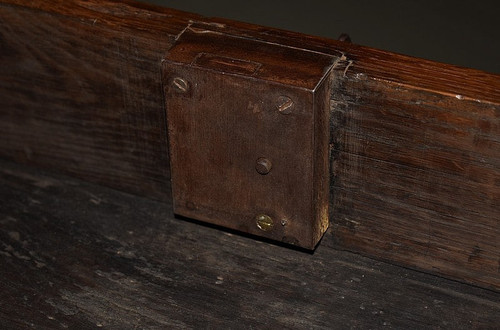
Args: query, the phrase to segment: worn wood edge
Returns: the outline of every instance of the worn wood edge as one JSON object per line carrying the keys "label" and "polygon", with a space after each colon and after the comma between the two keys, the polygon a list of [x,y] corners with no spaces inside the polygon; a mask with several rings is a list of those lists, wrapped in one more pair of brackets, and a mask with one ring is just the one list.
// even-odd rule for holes
{"label": "worn wood edge", "polygon": [[111,29],[129,29],[135,33],[151,34],[155,31],[165,33],[174,36],[181,32],[182,30],[189,21],[200,19],[200,16],[195,14],[173,9],[152,5],[146,3],[130,0],[116,0],[94,1],[73,0],[67,1],[62,0],[46,1],[2,0],[0,4],[21,8],[43,12],[49,14],[71,18],[80,20],[83,24],[104,24]]}
{"label": "worn wood edge", "polygon": [[364,74],[373,78],[425,89],[453,96],[460,95],[484,102],[500,103],[500,75],[477,70],[423,59],[321,37],[307,35],[299,33],[221,18],[212,18],[173,9],[138,2],[131,0],[108,0],[99,2],[76,0],[66,1],[60,0],[48,2],[40,1],[2,0],[1,3],[15,5],[70,17],[96,19],[96,14],[113,28],[121,26],[135,27],[134,20],[144,26],[143,31],[151,33],[155,31],[176,35],[190,24],[203,24],[213,29],[233,34],[310,50],[336,56],[344,56],[351,62],[349,74]]}
{"label": "worn wood edge", "polygon": [[[194,14],[159,6],[141,3],[131,0],[107,0],[95,4],[91,1],[74,0],[70,1],[57,0],[49,3],[41,1],[2,0],[1,4],[9,4],[75,18],[86,18],[95,24],[96,15],[112,28],[135,27],[134,21],[140,22],[144,33],[162,32],[171,34],[175,37],[191,24],[200,24],[214,30],[260,40],[309,50],[345,58],[350,63],[345,72],[350,75],[362,74],[374,79],[423,89],[451,96],[465,97],[481,102],[500,103],[500,74],[496,74],[418,58],[325,38],[319,37],[220,18],[209,18]],[[148,17],[155,17],[154,21]]]}
{"label": "worn wood edge", "polygon": [[393,83],[406,85],[452,96],[460,95],[484,102],[490,102],[497,105],[500,101],[500,75],[479,70],[452,65],[395,53],[355,44],[338,41],[327,38],[307,35],[280,29],[258,26],[253,24],[237,22],[228,19],[212,18],[211,20],[223,25],[218,26],[219,29],[250,37],[307,49],[318,52],[330,54],[345,58],[350,64],[346,71],[346,75],[362,74],[370,78]]}

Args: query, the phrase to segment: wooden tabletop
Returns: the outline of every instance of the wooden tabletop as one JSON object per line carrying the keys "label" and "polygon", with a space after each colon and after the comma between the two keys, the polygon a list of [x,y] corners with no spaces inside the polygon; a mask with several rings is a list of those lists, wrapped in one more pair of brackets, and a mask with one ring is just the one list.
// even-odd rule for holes
{"label": "wooden tabletop", "polygon": [[324,239],[314,253],[291,249],[183,219],[174,218],[169,204],[138,197],[74,179],[2,161],[0,167],[0,321],[3,329],[48,328],[88,329],[102,327],[108,329],[157,328],[264,328],[268,329],[295,328],[442,328],[456,329],[495,328],[500,324],[500,294],[494,292],[388,264],[334,249],[330,239]]}

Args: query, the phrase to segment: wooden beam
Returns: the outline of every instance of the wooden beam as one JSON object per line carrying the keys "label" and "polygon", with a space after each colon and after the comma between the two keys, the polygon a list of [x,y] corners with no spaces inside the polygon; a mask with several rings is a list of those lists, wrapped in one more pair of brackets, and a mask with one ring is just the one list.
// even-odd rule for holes
{"label": "wooden beam", "polygon": [[405,329],[439,327],[456,329],[469,328],[493,329],[500,323],[499,293],[392,265],[336,249],[331,239],[324,241],[313,254],[256,241],[251,238],[191,222],[173,219],[172,205],[132,195],[72,178],[0,160],[0,293],[0,322],[3,329],[48,328],[90,329],[99,327],[119,329],[140,328],[176,329],[181,328],[255,328],[260,329],[305,328],[310,329],[391,327]]}
{"label": "wooden beam", "polygon": [[168,153],[166,141],[166,130],[161,81],[161,58],[192,16],[179,14],[174,11],[161,11],[145,10],[133,4],[115,2],[57,1],[15,1],[1,3],[0,38],[1,47],[0,70],[1,116],[0,129],[4,136],[0,142],[0,156],[62,171],[79,177],[133,193],[163,200],[170,199]]}
{"label": "wooden beam", "polygon": [[331,217],[334,224],[334,239],[345,248],[411,265],[435,272],[459,277],[468,281],[499,287],[500,187],[500,132],[498,104],[457,94],[448,95],[441,92],[394,83],[382,82],[355,73],[339,79],[337,87],[332,94],[332,177],[331,188],[332,198]]}
{"label": "wooden beam", "polygon": [[324,240],[334,240],[338,247],[494,289],[500,288],[500,134],[500,76],[483,72],[441,64],[340,42],[219,19],[206,19],[198,16],[127,1],[25,1],[3,0],[0,4],[0,127],[4,136],[0,143],[0,156],[71,174],[81,178],[133,193],[166,201],[170,199],[169,168],[160,61],[182,31],[193,21],[224,33],[305,49],[338,57],[331,95],[331,222],[333,229]]}

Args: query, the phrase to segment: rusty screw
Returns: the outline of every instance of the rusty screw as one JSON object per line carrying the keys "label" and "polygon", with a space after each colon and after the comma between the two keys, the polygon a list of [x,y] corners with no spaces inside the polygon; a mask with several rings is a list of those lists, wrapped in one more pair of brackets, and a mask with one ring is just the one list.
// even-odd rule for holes
{"label": "rusty screw", "polygon": [[270,216],[263,214],[261,214],[256,216],[256,221],[257,227],[263,231],[269,231],[273,229],[274,225],[272,218]]}
{"label": "rusty screw", "polygon": [[188,92],[189,88],[189,83],[184,79],[180,77],[175,77],[172,82],[172,85],[173,87],[177,92],[184,93]]}
{"label": "rusty screw", "polygon": [[270,160],[262,157],[262,158],[257,159],[256,164],[256,169],[258,173],[262,175],[266,175],[270,172],[272,168],[272,164]]}
{"label": "rusty screw", "polygon": [[277,107],[280,113],[286,115],[290,114],[292,112],[294,104],[293,100],[290,97],[286,96],[280,96],[278,99],[278,103]]}

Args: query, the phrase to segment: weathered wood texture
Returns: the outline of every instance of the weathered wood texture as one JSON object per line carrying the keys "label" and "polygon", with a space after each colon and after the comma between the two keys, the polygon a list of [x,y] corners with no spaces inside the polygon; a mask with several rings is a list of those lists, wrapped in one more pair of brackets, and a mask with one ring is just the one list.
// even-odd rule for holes
{"label": "weathered wood texture", "polygon": [[471,281],[500,288],[500,106],[466,97],[459,94],[451,96],[397,84],[380,83],[359,73],[340,79],[333,93],[332,116],[332,219],[335,226],[335,238],[340,246],[368,254],[373,254],[389,260],[396,260]]}
{"label": "weathered wood texture", "polygon": [[337,246],[495,289],[500,289],[500,166],[500,76],[348,44],[245,24],[234,25],[225,20],[217,20],[216,30],[339,56],[332,90],[331,105],[331,222]]}
{"label": "weathered wood texture", "polygon": [[[90,180],[128,191],[164,200],[169,199],[167,143],[161,80],[161,57],[190,17],[166,12],[143,11],[142,15],[130,6],[117,3],[54,1],[22,2],[18,3],[41,8],[36,10],[1,3],[0,36],[0,129],[2,136],[0,143],[0,155],[45,167],[54,168]],[[161,25],[161,32],[153,28]],[[54,12],[49,14],[45,10]]]}
{"label": "weathered wood texture", "polygon": [[127,194],[67,177],[47,173],[6,162],[0,162],[0,323],[2,329],[91,329],[101,327],[107,329],[167,329],[188,328],[283,329],[393,328],[402,329],[445,328],[451,329],[496,328],[500,322],[499,293],[390,265],[336,249],[329,234],[313,255],[173,218],[171,205]]}
{"label": "weathered wood texture", "polygon": [[219,19],[205,19],[191,15],[129,2],[99,1],[27,1],[3,0],[0,6],[0,127],[3,135],[0,141],[0,156],[62,171],[89,180],[133,193],[169,201],[169,176],[160,74],[160,60],[179,34],[193,19],[210,29],[338,56],[337,78],[332,91],[332,180],[331,217],[334,237],[325,238],[326,244],[333,238],[338,246],[439,274],[496,289],[500,288],[500,173],[500,76],[492,74],[440,64],[339,42]]}

